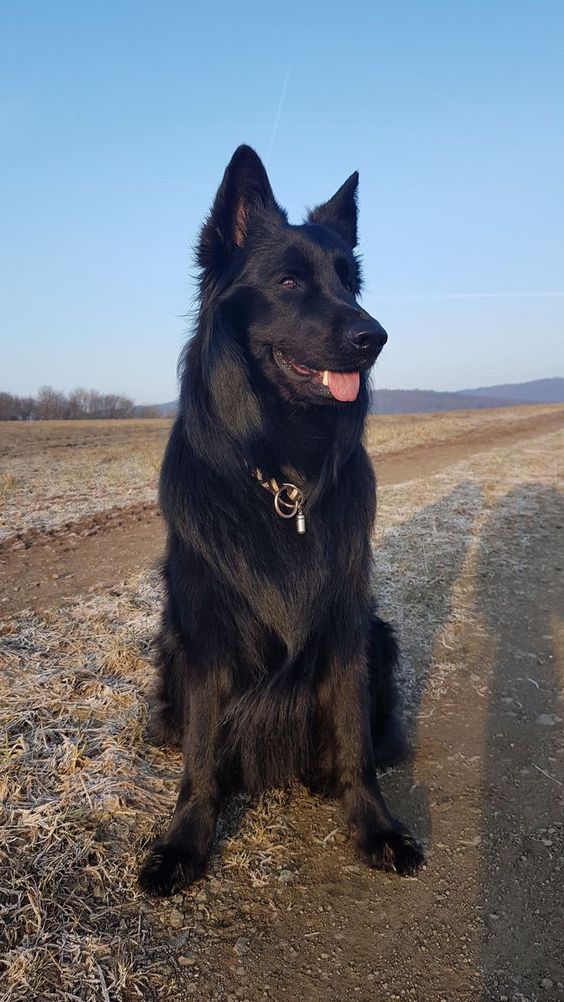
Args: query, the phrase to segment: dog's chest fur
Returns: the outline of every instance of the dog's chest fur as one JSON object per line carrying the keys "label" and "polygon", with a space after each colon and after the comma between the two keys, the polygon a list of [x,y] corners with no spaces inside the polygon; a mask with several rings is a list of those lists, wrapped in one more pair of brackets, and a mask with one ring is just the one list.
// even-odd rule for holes
{"label": "dog's chest fur", "polygon": [[[262,662],[274,636],[286,651],[300,651],[326,628],[343,605],[343,596],[350,596],[352,586],[359,596],[367,590],[369,569],[369,536],[374,513],[374,482],[367,456],[362,448],[316,506],[309,508],[307,490],[305,504],[306,534],[298,535],[295,518],[284,520],[276,513],[273,496],[246,471],[236,483],[221,482],[202,464],[184,487],[181,509],[165,488],[161,499],[169,521],[177,524],[169,554],[172,572],[185,594],[186,623],[191,634],[220,632],[231,649],[239,649],[242,660]],[[179,456],[177,442],[171,453],[176,466]]]}

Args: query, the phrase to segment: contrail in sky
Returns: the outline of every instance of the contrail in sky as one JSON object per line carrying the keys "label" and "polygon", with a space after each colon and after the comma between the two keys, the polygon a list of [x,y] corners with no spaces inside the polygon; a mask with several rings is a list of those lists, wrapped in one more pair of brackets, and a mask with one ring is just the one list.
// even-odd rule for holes
{"label": "contrail in sky", "polygon": [[275,139],[287,89],[290,73],[290,68],[288,68],[282,91],[276,116],[272,131],[268,150],[266,158],[266,166],[268,169],[269,162]]}

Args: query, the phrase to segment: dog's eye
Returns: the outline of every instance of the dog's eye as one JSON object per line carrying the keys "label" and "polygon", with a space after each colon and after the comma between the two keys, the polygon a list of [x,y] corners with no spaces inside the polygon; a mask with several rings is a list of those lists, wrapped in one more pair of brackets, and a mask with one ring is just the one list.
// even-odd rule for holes
{"label": "dog's eye", "polygon": [[352,283],[348,282],[345,282],[344,285],[345,288],[348,293],[352,293],[353,290]]}
{"label": "dog's eye", "polygon": [[281,280],[280,284],[286,288],[293,289],[297,288],[298,283],[293,277],[287,276]]}

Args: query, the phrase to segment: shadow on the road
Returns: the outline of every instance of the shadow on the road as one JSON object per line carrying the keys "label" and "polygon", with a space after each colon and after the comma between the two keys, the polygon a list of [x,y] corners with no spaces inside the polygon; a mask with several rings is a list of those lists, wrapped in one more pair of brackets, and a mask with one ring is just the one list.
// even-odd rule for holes
{"label": "shadow on the road", "polygon": [[557,983],[564,981],[561,934],[564,898],[562,831],[562,729],[557,718],[558,680],[555,676],[554,639],[557,618],[564,612],[563,556],[556,546],[564,527],[564,496],[545,486],[532,484],[516,488],[502,501],[482,530],[478,566],[481,579],[479,610],[497,645],[490,677],[490,698],[483,756],[484,794],[482,816],[481,871],[481,910],[486,924],[482,944],[483,1002],[502,997],[522,1002],[563,997]]}
{"label": "shadow on the road", "polygon": [[[391,610],[400,645],[404,687],[406,723],[412,746],[416,751],[418,722],[429,679],[429,672],[434,659],[437,639],[452,614],[453,589],[464,564],[472,523],[481,503],[480,487],[465,481],[437,502],[417,511],[409,521],[394,528],[376,550],[376,591],[380,590],[379,578],[384,571],[385,618]],[[432,829],[426,786],[416,780],[413,761],[382,777],[382,786],[393,813],[407,823],[429,847],[431,841]]]}

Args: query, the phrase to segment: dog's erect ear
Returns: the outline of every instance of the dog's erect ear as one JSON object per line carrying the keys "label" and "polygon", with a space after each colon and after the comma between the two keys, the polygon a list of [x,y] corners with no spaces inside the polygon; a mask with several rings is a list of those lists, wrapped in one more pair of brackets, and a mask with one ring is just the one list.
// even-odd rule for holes
{"label": "dog's erect ear", "polygon": [[359,176],[356,170],[328,201],[309,211],[307,221],[325,226],[333,230],[353,249],[357,243],[357,191]]}
{"label": "dog's erect ear", "polygon": [[237,149],[226,169],[208,218],[203,227],[198,248],[198,262],[202,268],[216,267],[223,262],[235,248],[244,246],[255,215],[267,213],[282,223],[287,221],[286,213],[276,203],[265,168],[255,151],[247,145],[241,145]]}

